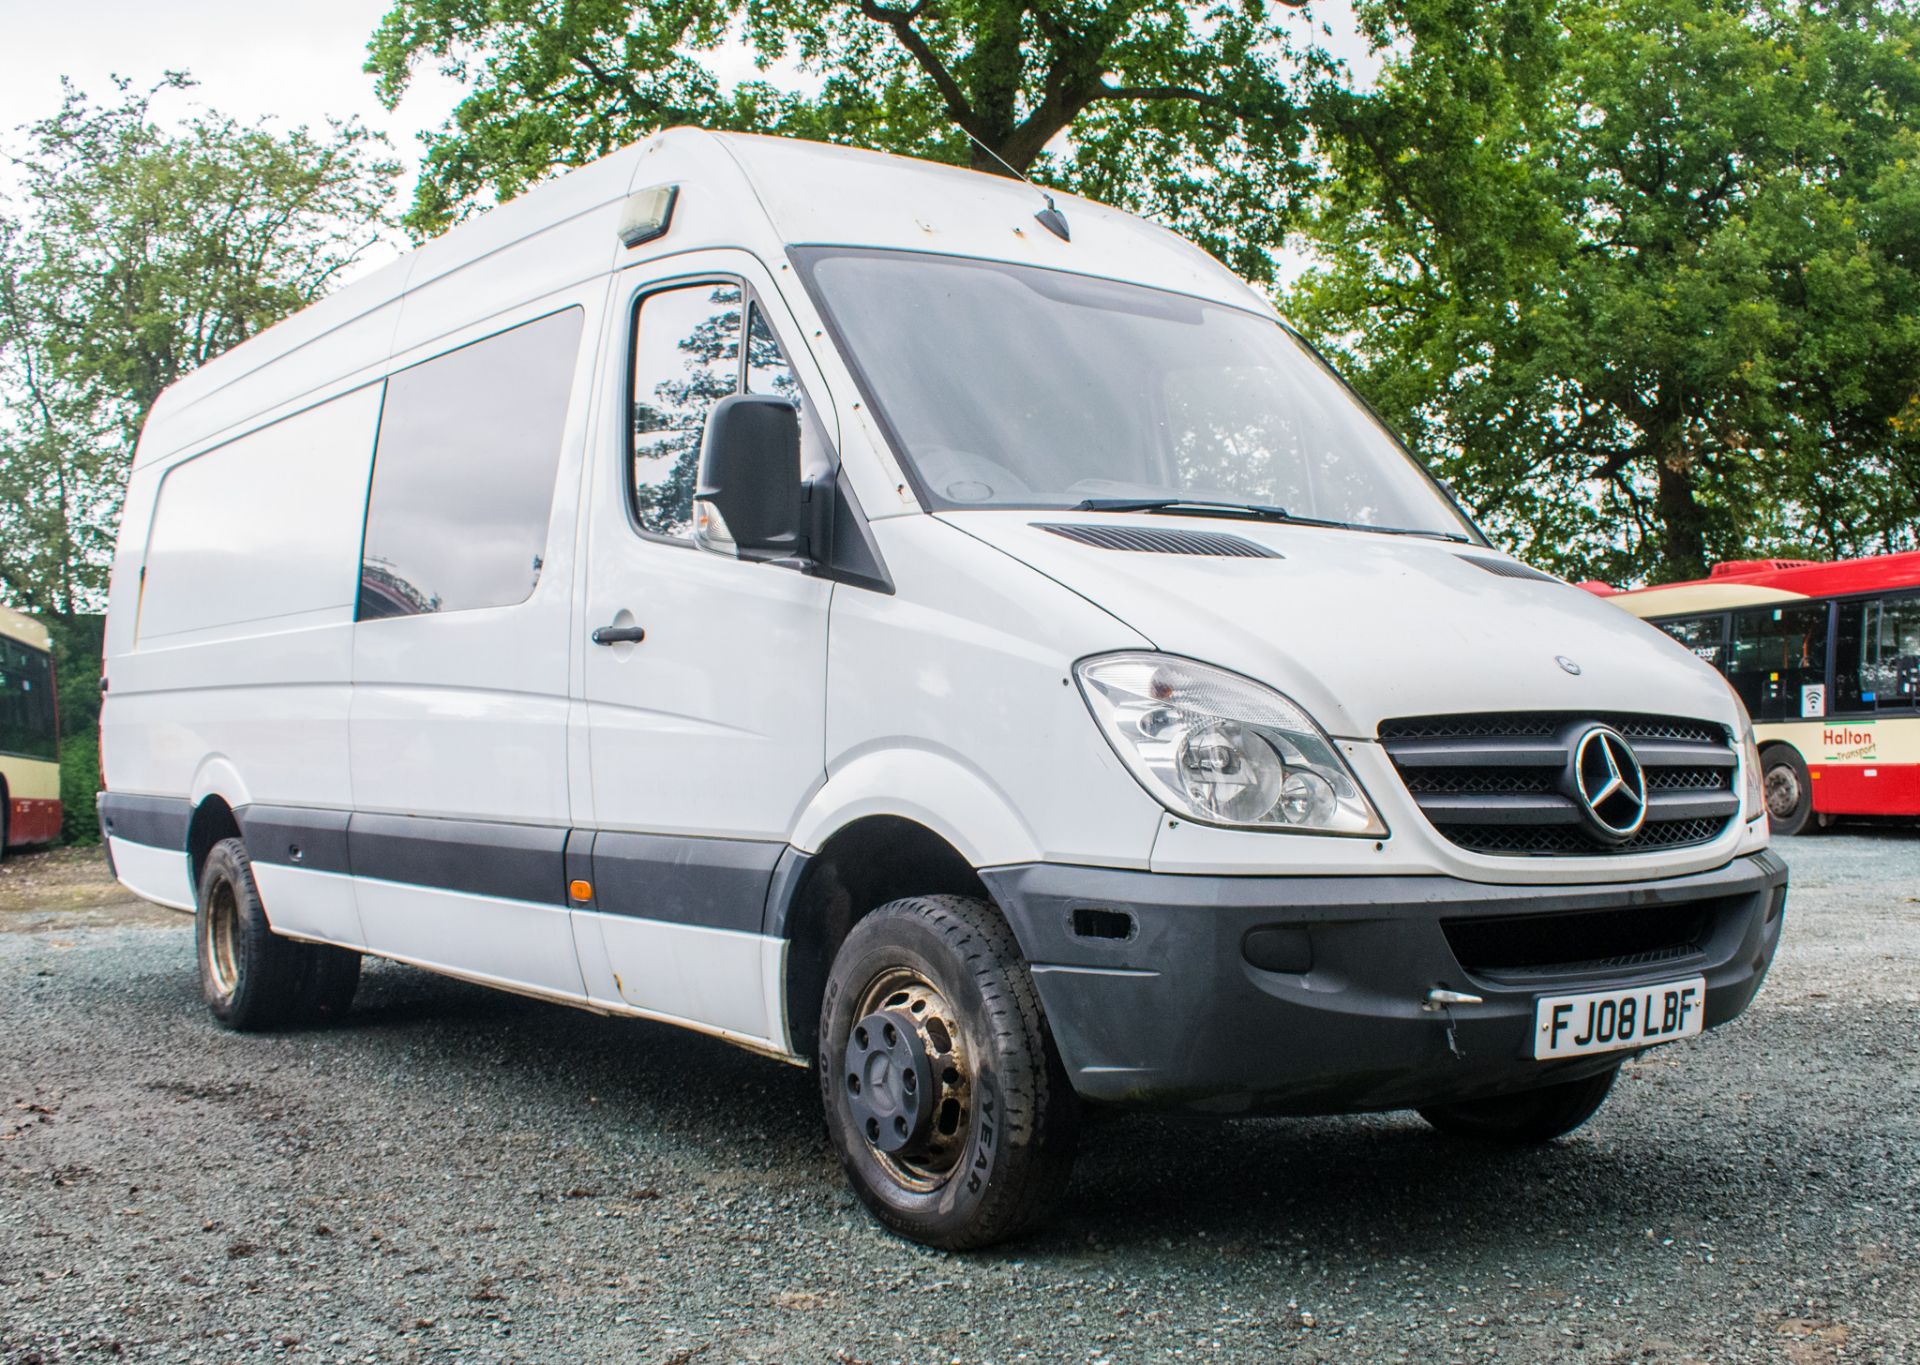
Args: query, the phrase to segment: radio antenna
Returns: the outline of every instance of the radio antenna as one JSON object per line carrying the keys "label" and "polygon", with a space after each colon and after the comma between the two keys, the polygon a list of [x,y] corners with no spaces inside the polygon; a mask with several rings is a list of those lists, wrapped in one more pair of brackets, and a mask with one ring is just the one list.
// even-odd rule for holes
{"label": "radio antenna", "polygon": [[963,125],[957,125],[977,147],[1004,167],[1011,174],[1039,193],[1045,201],[1047,207],[1034,215],[1038,222],[1063,241],[1070,241],[1070,230],[1064,214],[1056,207],[1052,195],[1033,181]]}

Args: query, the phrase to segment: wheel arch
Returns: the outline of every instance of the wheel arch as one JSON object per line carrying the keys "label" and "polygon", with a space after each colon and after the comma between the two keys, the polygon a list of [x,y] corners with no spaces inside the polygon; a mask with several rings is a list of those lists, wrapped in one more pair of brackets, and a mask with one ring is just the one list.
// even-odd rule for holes
{"label": "wheel arch", "polygon": [[812,1057],[817,1049],[820,1006],[834,957],[856,923],[885,904],[913,895],[961,894],[993,904],[990,893],[967,855],[941,832],[906,816],[891,813],[862,815],[830,833],[811,854],[791,849],[775,872],[768,901],[764,931],[786,941],[781,995],[789,1051],[800,1057]]}
{"label": "wheel arch", "polygon": [[196,803],[189,821],[186,850],[189,867],[189,884],[196,898],[206,861],[215,846],[225,839],[243,837],[234,807],[222,796],[211,793]]}
{"label": "wheel arch", "polygon": [[869,817],[896,817],[931,831],[975,868],[1042,860],[1040,842],[1011,799],[969,760],[947,750],[887,745],[858,752],[838,762],[829,780],[817,790],[796,821],[790,843],[804,853],[820,851],[831,836]]}

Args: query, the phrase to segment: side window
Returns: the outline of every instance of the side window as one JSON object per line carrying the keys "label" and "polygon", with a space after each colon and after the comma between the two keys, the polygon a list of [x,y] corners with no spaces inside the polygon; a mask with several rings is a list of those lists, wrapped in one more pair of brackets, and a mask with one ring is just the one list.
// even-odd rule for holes
{"label": "side window", "polygon": [[707,415],[720,400],[740,390],[741,287],[732,283],[706,283],[663,290],[643,297],[635,313],[632,355],[632,495],[635,518],[642,529],[661,536],[689,537],[699,452]]}
{"label": "side window", "polygon": [[1803,716],[1804,688],[1825,685],[1828,603],[1819,602],[1747,609],[1733,613],[1727,675],[1755,720],[1786,720]]}
{"label": "side window", "polygon": [[1920,704],[1920,595],[1846,604],[1840,609],[1835,677],[1836,709],[1863,711],[1912,708]]}
{"label": "side window", "polygon": [[25,675],[25,652],[9,640],[0,638],[0,753],[27,755],[31,741],[30,705],[31,701],[30,682]]}
{"label": "side window", "polygon": [[0,752],[50,760],[58,757],[50,656],[10,640],[0,640]]}
{"label": "side window", "polygon": [[1662,630],[1687,647],[1700,658],[1717,667],[1724,667],[1727,661],[1725,656],[1726,618],[1718,614],[1702,616],[1666,619],[1654,623]]}
{"label": "side window", "polygon": [[517,327],[398,372],[387,381],[369,497],[358,606],[360,620],[518,604],[531,596],[541,571],[561,444],[584,316],[576,306]]}
{"label": "side window", "polygon": [[757,303],[750,308],[746,391],[784,396],[797,405],[801,402],[799,386],[791,364],[782,351],[762,310]]}
{"label": "side window", "polygon": [[[631,405],[631,497],[636,522],[646,533],[690,539],[700,446],[708,414],[721,399],[741,391],[779,395],[805,408],[798,378],[758,304],[749,300],[736,282],[711,282],[663,289],[643,296],[635,310],[632,340]],[[823,442],[813,422],[803,422],[804,459],[811,467],[822,455]]]}

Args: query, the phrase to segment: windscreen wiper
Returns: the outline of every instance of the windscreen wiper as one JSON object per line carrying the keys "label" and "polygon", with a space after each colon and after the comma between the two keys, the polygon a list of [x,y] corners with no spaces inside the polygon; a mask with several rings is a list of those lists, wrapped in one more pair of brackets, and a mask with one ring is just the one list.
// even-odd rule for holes
{"label": "windscreen wiper", "polygon": [[1348,522],[1297,515],[1278,505],[1170,497],[1166,498],[1087,498],[1068,510],[1099,512],[1168,512],[1176,514],[1220,512],[1291,524],[1395,535],[1431,538],[1471,545],[1471,538],[1459,533]]}

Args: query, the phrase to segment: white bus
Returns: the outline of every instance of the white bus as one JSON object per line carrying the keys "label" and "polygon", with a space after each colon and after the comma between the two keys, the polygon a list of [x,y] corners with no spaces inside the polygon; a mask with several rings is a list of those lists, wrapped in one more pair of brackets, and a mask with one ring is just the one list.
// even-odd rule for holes
{"label": "white bus", "polygon": [[365,953],[592,1010],[671,1021],[816,1070],[830,1129],[855,1190],[889,1227],[941,1247],[977,1246],[1029,1226],[1064,1183],[1081,1105],[1307,1114],[1415,1108],[1445,1131],[1511,1141],[1550,1140],[1596,1112],[1625,1057],[1737,1016],[1757,991],[1781,930],[1786,868],[1768,849],[1749,723],[1714,670],[1606,604],[1501,555],[1259,295],[1185,241],[1115,210],[994,176],[801,142],[676,130],[610,156],[476,219],[183,379],[158,402],[137,451],[112,578],[104,697],[105,829],[120,879],[143,896],[196,913],[204,994],[222,1023],[256,1029],[344,1013]]}

